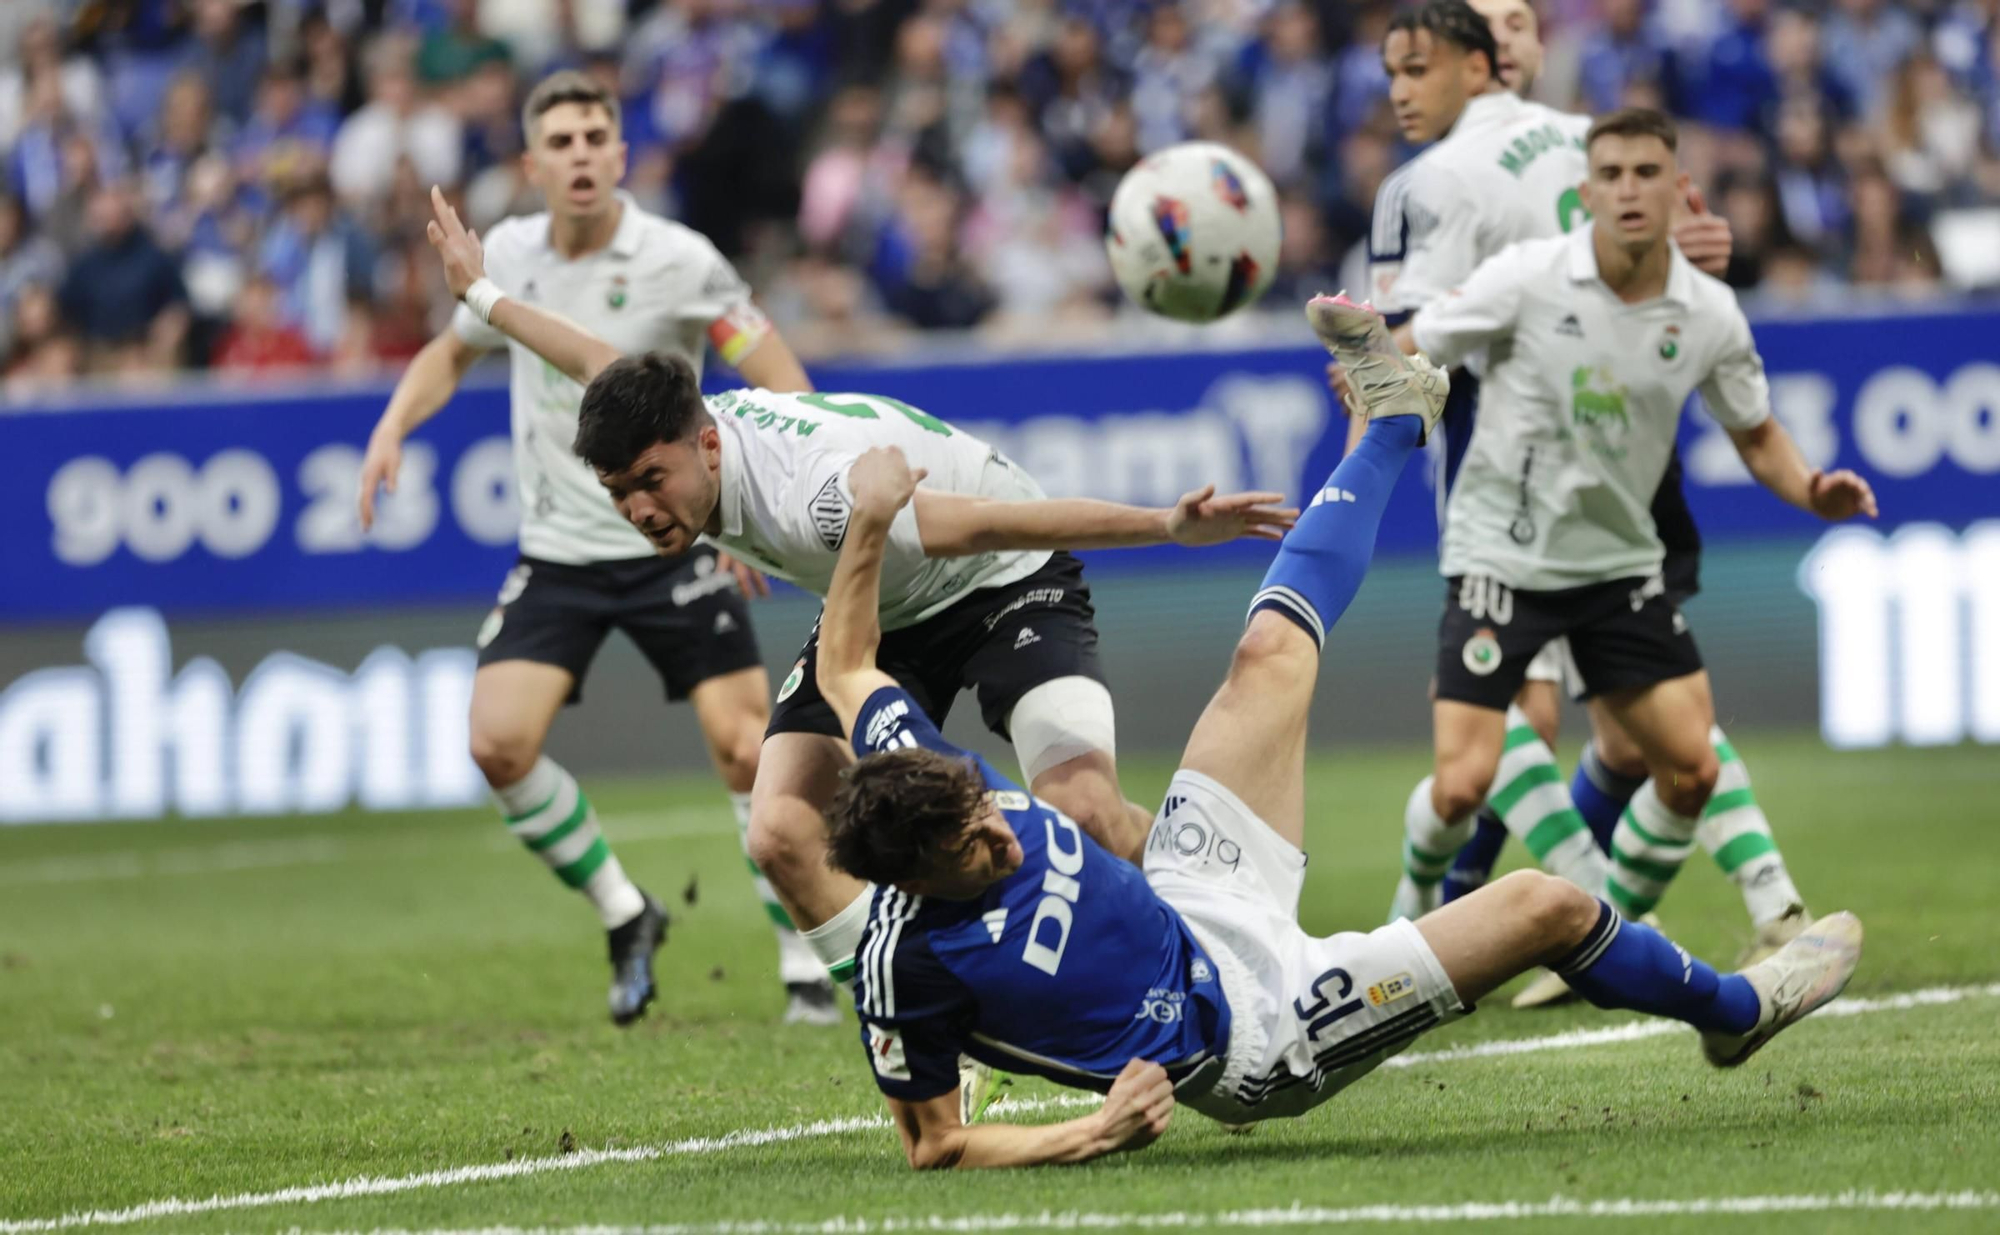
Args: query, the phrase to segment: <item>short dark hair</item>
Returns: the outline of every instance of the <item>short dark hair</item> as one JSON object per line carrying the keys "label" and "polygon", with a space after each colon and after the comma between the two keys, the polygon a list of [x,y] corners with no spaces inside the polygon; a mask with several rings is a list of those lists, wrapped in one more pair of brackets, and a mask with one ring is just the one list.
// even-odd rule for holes
{"label": "short dark hair", "polygon": [[1649,108],[1625,108],[1605,114],[1594,121],[1586,135],[1586,151],[1602,136],[1638,137],[1649,136],[1660,138],[1670,152],[1676,152],[1678,140],[1677,127],[1672,119],[1662,111]]}
{"label": "short dark hair", "polygon": [[1476,53],[1485,56],[1491,77],[1499,78],[1497,41],[1487,19],[1463,0],[1431,0],[1420,5],[1400,11],[1393,17],[1385,35],[1401,31],[1413,36],[1420,30],[1430,33],[1434,39],[1452,44],[1468,55]]}
{"label": "short dark hair", "polygon": [[885,885],[924,877],[944,869],[966,847],[965,829],[978,816],[987,793],[974,761],[920,748],[900,748],[868,756],[844,771],[826,816],[830,834],[828,863],[858,878]]}
{"label": "short dark hair", "polygon": [[594,469],[613,474],[628,470],[642,453],[656,444],[683,441],[711,421],[692,366],[681,357],[658,352],[621,357],[601,371],[588,385],[581,400],[573,451]]}
{"label": "short dark hair", "polygon": [[536,122],[553,107],[568,103],[599,106],[607,111],[614,129],[621,126],[621,109],[616,95],[586,73],[571,69],[556,72],[536,85],[527,98],[522,111],[523,137],[532,135]]}

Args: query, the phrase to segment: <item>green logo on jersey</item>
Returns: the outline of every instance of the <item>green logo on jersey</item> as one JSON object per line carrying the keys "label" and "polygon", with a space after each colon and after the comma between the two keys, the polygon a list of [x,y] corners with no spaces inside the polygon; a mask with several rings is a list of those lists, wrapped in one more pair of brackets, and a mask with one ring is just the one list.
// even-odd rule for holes
{"label": "green logo on jersey", "polygon": [[610,309],[615,310],[621,309],[627,302],[627,280],[622,274],[613,276],[610,288],[607,294],[607,304]]}
{"label": "green logo on jersey", "polygon": [[1555,124],[1545,124],[1515,138],[1498,158],[1498,165],[1518,179],[1534,161],[1547,152],[1566,148],[1583,149],[1582,137],[1568,137]]}
{"label": "green logo on jersey", "polygon": [[1572,372],[1572,422],[1579,427],[1601,431],[1613,425],[1622,433],[1629,428],[1629,417],[1626,405],[1626,387],[1615,382],[1608,372],[1588,366],[1578,366]]}

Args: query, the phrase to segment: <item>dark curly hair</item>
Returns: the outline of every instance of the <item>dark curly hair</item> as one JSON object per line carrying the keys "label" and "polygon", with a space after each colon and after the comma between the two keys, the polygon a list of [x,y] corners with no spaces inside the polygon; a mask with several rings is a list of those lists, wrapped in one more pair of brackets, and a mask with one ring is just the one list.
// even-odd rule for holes
{"label": "dark curly hair", "polygon": [[921,748],[901,748],[867,756],[845,771],[826,816],[830,831],[829,864],[858,878],[883,885],[919,879],[948,868],[966,846],[965,829],[982,811],[987,789],[973,761]]}
{"label": "dark curly hair", "polygon": [[615,474],[628,470],[642,453],[659,442],[681,442],[712,421],[701,395],[698,378],[684,358],[657,353],[624,356],[606,367],[587,385],[581,403],[573,449],[585,462],[601,472]]}
{"label": "dark curly hair", "polygon": [[1468,54],[1478,53],[1486,58],[1490,76],[1499,77],[1497,40],[1487,19],[1463,0],[1430,0],[1426,3],[1400,11],[1393,17],[1385,35],[1399,31],[1413,36],[1420,30],[1430,33],[1434,40],[1448,43]]}

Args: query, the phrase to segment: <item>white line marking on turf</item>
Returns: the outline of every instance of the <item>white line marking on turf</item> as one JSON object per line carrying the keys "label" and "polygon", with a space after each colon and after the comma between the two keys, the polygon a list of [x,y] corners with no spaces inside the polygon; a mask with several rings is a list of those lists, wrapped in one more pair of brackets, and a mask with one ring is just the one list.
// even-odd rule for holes
{"label": "white line marking on turf", "polygon": [[803,1223],[762,1220],[624,1227],[615,1226],[446,1228],[423,1231],[379,1227],[366,1235],[870,1235],[897,1232],[974,1232],[1044,1230],[1329,1226],[1357,1224],[1581,1218],[1598,1219],[1673,1216],[1716,1216],[1843,1211],[1952,1211],[2000,1209],[2000,1193],[1974,1191],[1923,1193],[1850,1190],[1835,1194],[1708,1197],[1668,1200],[1613,1199],[1589,1201],[1558,1196],[1539,1202],[1506,1201],[1429,1205],[1371,1205],[1337,1208],[1305,1206],[1198,1213],[1180,1211],[1107,1213],[1069,1210],[1014,1213],[873,1218],[841,1217]]}
{"label": "white line marking on turf", "polygon": [[[120,1209],[76,1211],[53,1218],[0,1220],[0,1235],[19,1235],[97,1225],[123,1225],[155,1218],[374,1196],[576,1169],[608,1162],[633,1162],[759,1146],[890,1126],[882,1115],[867,1115],[688,1139],[655,1146],[581,1151],[569,1154],[453,1168],[394,1177],[361,1177],[332,1183],[296,1186],[267,1192],[218,1195],[197,1199],[168,1198]],[[1684,1028],[1670,1022],[1632,1022],[1602,1030],[1580,1030],[1537,1038],[1496,1041],[1391,1060],[1390,1064],[1440,1062],[1637,1040]],[[1973,997],[2000,996],[2000,982],[1962,987],[1937,987],[1876,999],[1841,999],[1820,1010],[1815,1016],[1848,1016],[1949,1004]],[[1008,1113],[1095,1106],[1096,1097],[1062,1095],[1006,1102]],[[658,1228],[689,1231],[786,1230],[790,1227]],[[812,1226],[803,1230],[850,1231],[902,1228]],[[1439,1209],[1438,1215],[1403,1220],[1444,1221],[1449,1215]],[[1669,1202],[1591,1202],[1590,1204],[1656,1205]],[[1990,1192],[1924,1195],[1992,1197]],[[1706,1203],[1720,1206],[1740,1202],[1722,1198]],[[1886,1193],[1880,1196],[1903,1197],[1918,1194]],[[1774,1202],[1786,1198],[1746,1198]],[[1840,1195],[1877,1196],[1874,1192]],[[1717,1208],[1698,1212],[1734,1212]]]}

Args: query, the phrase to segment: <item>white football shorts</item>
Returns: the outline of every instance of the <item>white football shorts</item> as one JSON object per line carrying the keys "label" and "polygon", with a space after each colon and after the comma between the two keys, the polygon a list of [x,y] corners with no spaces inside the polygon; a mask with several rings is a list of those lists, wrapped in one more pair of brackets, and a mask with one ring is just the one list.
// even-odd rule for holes
{"label": "white football shorts", "polygon": [[1183,769],[1176,774],[1147,841],[1142,867],[1153,889],[1178,911],[1215,962],[1231,1012],[1230,1040],[1221,1069],[1205,1068],[1182,1081],[1178,1101],[1232,1125],[1301,1115],[1359,1079],[1425,1032],[1465,1014],[1465,1009],[1432,951],[1407,919],[1370,931],[1312,937],[1296,921],[1307,859],[1222,785],[1201,773]]}

